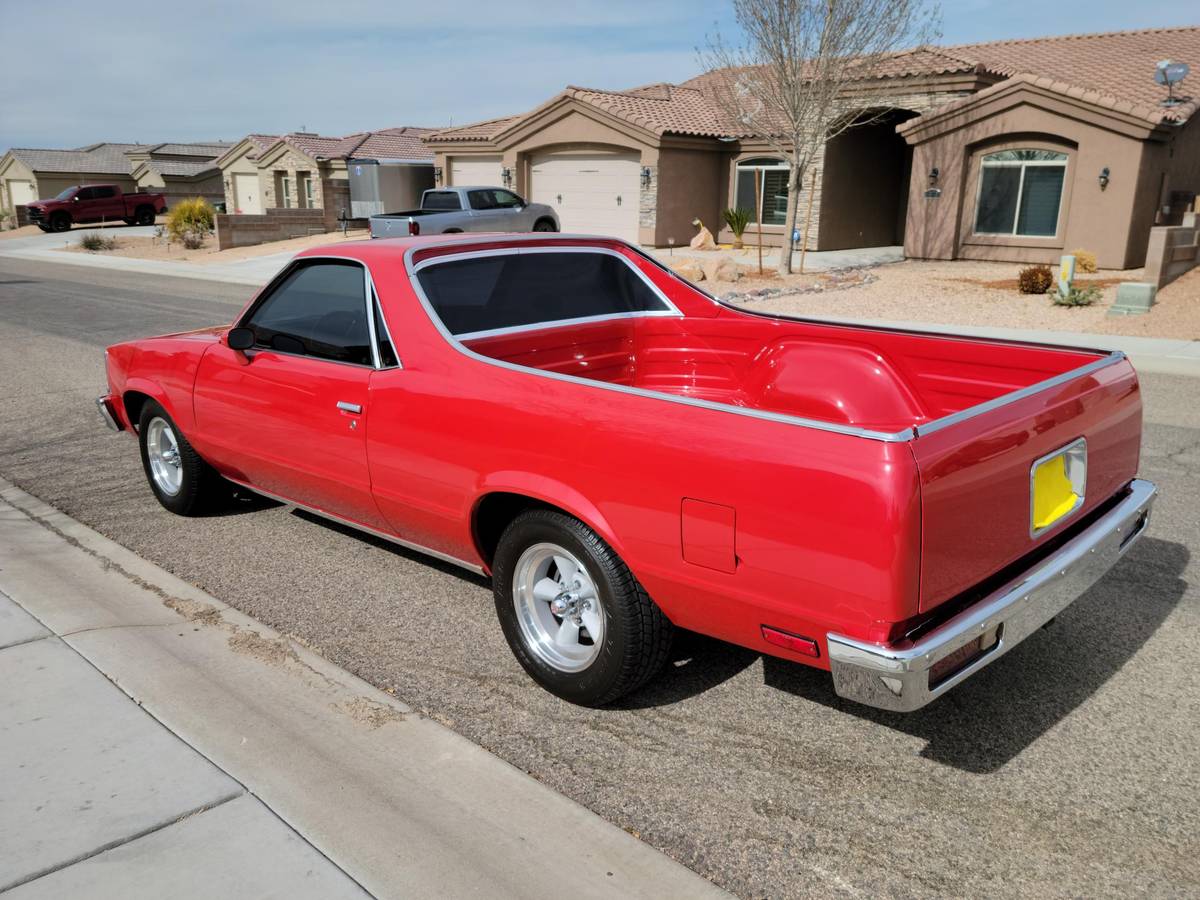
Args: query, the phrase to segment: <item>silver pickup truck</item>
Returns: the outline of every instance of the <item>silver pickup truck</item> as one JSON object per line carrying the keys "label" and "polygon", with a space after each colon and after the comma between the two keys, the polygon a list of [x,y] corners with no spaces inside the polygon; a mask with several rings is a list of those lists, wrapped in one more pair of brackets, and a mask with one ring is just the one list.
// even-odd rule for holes
{"label": "silver pickup truck", "polygon": [[551,206],[529,203],[509,189],[486,186],[456,186],[427,190],[423,194],[420,209],[375,215],[370,218],[370,232],[372,238],[427,234],[470,232],[559,232],[559,219]]}

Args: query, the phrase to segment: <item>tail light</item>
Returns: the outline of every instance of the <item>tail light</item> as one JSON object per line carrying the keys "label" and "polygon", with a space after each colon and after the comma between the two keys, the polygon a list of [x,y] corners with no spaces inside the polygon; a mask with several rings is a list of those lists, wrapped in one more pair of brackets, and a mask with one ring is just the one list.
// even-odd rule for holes
{"label": "tail light", "polygon": [[420,224],[413,218],[409,216],[408,223],[408,234],[414,236],[420,234]]}

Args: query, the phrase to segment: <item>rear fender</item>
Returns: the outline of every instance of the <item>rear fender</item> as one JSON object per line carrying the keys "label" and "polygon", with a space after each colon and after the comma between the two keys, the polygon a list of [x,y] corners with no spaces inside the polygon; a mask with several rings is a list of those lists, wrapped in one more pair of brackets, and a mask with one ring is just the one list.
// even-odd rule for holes
{"label": "rear fender", "polygon": [[496,493],[510,493],[524,496],[558,508],[582,522],[594,531],[622,558],[626,558],[621,544],[607,519],[599,509],[580,492],[564,483],[542,475],[519,471],[504,471],[489,474],[481,482],[471,506],[471,519],[473,523],[479,507],[485,496]]}

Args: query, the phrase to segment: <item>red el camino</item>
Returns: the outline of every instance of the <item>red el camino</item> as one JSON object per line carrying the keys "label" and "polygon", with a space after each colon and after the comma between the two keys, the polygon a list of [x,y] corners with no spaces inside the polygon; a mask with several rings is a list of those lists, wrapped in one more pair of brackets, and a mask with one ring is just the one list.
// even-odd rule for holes
{"label": "red el camino", "polygon": [[603,705],[644,684],[663,664],[676,626],[830,671],[839,695],[888,710],[913,711],[943,694],[1043,626],[1116,563],[1145,529],[1156,488],[1137,477],[1142,408],[1136,373],[1122,354],[779,318],[719,303],[638,250],[617,240],[551,235],[463,235],[343,244],[302,253],[259,293],[230,326],[118,344],[107,350],[108,393],[97,402],[111,427],[136,434],[151,490],[166,509],[188,516],[226,496],[231,482],[492,576],[499,622],[520,664],[545,688],[578,704]]}

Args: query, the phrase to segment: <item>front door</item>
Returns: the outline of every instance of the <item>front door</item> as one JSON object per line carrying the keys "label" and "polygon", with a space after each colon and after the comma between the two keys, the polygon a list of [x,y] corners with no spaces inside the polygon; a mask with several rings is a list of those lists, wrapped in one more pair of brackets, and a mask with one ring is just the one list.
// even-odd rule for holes
{"label": "front door", "polygon": [[274,495],[373,528],[386,527],[373,499],[367,466],[368,388],[374,367],[367,318],[364,268],[357,262],[323,259],[298,261],[251,309],[240,324],[255,333],[255,346],[244,354],[221,343],[213,346],[202,359],[195,382],[194,399],[198,441],[204,454],[223,474]]}

